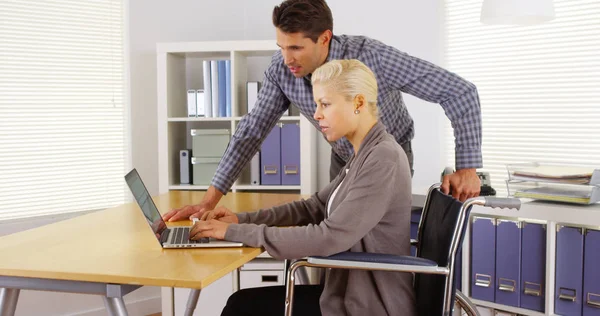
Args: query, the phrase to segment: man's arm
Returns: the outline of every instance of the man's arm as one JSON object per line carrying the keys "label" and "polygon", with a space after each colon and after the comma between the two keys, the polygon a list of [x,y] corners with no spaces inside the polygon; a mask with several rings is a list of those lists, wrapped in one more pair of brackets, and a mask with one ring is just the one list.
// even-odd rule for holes
{"label": "man's arm", "polygon": [[256,103],[251,112],[244,116],[238,125],[219,164],[210,186],[199,204],[187,206],[166,213],[163,218],[170,221],[186,220],[191,217],[199,217],[204,211],[214,209],[222,197],[231,187],[240,174],[244,167],[252,158],[258,150],[263,141],[289,106],[290,102],[280,89],[274,77],[276,66],[274,57],[271,64],[265,73]]}
{"label": "man's arm", "polygon": [[236,214],[238,218],[238,223],[251,223],[259,225],[264,224],[268,226],[302,226],[310,224],[317,224],[325,219],[326,205],[327,199],[333,189],[333,185],[338,182],[334,180],[324,187],[324,188],[307,199],[284,204],[269,209],[265,209],[254,212]]}
{"label": "man's arm", "polygon": [[381,68],[386,85],[427,101],[440,104],[451,122],[454,132],[456,147],[456,169],[478,168],[482,167],[481,141],[482,137],[480,104],[477,90],[474,84],[453,73],[431,63],[409,55],[387,45],[381,45],[385,47],[378,51],[379,64]]}
{"label": "man's arm", "polygon": [[[327,256],[350,249],[354,245],[378,224],[390,207],[396,196],[392,191],[399,190],[410,192],[410,174],[407,167],[404,171],[396,162],[384,161],[379,161],[374,158],[370,162],[366,162],[356,179],[348,190],[348,194],[332,212],[330,217],[319,223],[300,227],[278,228],[265,225],[245,224],[233,224],[228,226],[224,236],[226,240],[239,241],[249,246],[256,247],[264,247],[274,258],[291,259],[314,255],[321,256]],[[409,209],[410,200],[406,199],[406,205],[397,207],[405,207]],[[405,187],[398,187],[399,183],[404,183]],[[382,179],[394,179],[389,181],[382,181]]]}
{"label": "man's arm", "polygon": [[445,180],[443,188],[446,193],[452,192],[453,196],[463,201],[479,194],[480,182],[475,170],[483,166],[481,149],[482,137],[482,128],[479,96],[475,85],[455,74],[431,63],[409,55],[389,46],[381,44],[380,48],[366,53],[372,54],[381,71],[386,85],[427,101],[440,104],[451,122],[455,138],[455,157],[457,173],[448,176]]}

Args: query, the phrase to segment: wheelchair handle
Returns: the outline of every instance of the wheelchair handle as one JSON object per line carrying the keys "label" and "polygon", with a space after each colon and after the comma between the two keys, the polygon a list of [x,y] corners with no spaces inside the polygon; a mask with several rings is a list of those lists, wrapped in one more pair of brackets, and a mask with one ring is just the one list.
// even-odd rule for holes
{"label": "wheelchair handle", "polygon": [[499,208],[503,208],[514,209],[519,210],[521,206],[521,200],[517,198],[505,198],[489,197],[485,197],[485,202],[484,206],[486,207]]}

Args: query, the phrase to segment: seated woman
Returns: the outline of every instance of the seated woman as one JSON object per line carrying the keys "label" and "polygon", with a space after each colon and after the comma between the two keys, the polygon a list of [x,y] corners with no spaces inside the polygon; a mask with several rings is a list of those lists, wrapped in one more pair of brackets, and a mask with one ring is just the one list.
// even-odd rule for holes
{"label": "seated woman", "polygon": [[[354,153],[338,176],[323,189],[308,199],[250,213],[235,214],[223,207],[204,213],[201,221],[197,222],[190,233],[192,239],[211,237],[241,242],[252,247],[263,247],[275,258],[295,259],[310,256],[327,256],[346,251],[410,255],[411,172],[405,152],[378,120],[376,79],[372,71],[358,60],[333,60],[319,67],[312,75],[314,97],[317,107],[314,116],[328,141],[333,142],[345,137],[353,145]],[[411,273],[332,269],[327,272],[324,285],[298,286],[295,292],[294,315],[416,315]],[[285,291],[283,286],[240,290],[230,297],[222,315],[283,315]],[[282,228],[273,226],[295,226]]]}

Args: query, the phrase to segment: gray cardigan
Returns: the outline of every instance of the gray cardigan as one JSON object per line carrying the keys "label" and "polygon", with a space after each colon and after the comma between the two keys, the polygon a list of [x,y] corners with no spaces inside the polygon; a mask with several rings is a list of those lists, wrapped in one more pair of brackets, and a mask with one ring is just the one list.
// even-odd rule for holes
{"label": "gray cardigan", "polygon": [[[330,184],[310,198],[256,212],[237,214],[240,224],[232,224],[228,228],[224,239],[243,243],[253,247],[263,247],[275,258],[295,259],[310,256],[328,256],[344,251],[381,253],[401,255],[410,255],[411,174],[406,154],[381,123],[377,123],[368,133],[358,151]],[[412,274],[392,272],[330,269],[326,276],[325,287],[320,299],[322,315],[368,315],[372,316],[387,315],[416,315],[415,296],[412,285]],[[331,215],[327,217],[327,204],[331,193],[344,180],[331,204]],[[269,226],[297,226],[293,227],[273,227]],[[346,175],[345,168],[350,169]]]}

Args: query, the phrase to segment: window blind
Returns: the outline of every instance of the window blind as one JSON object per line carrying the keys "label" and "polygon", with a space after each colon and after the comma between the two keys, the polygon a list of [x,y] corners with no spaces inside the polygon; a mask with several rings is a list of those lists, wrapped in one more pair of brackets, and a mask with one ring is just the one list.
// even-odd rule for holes
{"label": "window blind", "polygon": [[0,6],[0,135],[0,220],[14,218],[101,209],[123,203],[126,198],[123,178],[128,154],[126,131],[127,114],[124,98],[124,66],[123,5],[121,0],[55,0],[41,1],[2,0]]}
{"label": "window blind", "polygon": [[[475,84],[480,95],[483,125],[483,170],[490,173],[493,187],[501,194],[506,194],[507,164],[536,162],[600,168],[600,82],[600,0],[554,0],[556,18],[549,23],[532,26],[498,26],[484,25],[479,21],[482,0],[445,0],[446,40],[445,60],[447,68]],[[448,137],[447,147],[449,165],[454,165],[454,137]],[[454,135],[448,123],[448,135]]]}

